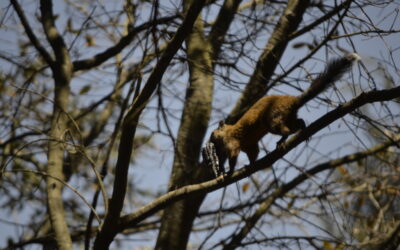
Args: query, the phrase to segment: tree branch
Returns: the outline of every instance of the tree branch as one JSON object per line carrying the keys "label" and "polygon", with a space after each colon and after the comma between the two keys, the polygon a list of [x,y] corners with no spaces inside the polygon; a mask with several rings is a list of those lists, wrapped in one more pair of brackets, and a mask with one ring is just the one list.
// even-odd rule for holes
{"label": "tree branch", "polygon": [[362,94],[336,108],[311,124],[306,128],[281,145],[283,146],[276,149],[251,165],[247,166],[236,171],[231,176],[221,176],[215,179],[198,184],[189,185],[167,193],[161,196],[152,202],[133,213],[122,217],[120,221],[120,230],[130,226],[135,225],[149,216],[159,211],[173,202],[197,193],[203,193],[213,191],[243,179],[260,170],[269,168],[274,163],[299,144],[331,123],[360,107],[368,103],[387,101],[396,98],[400,97],[400,87],[398,87],[379,91],[375,90]]}
{"label": "tree branch", "polygon": [[137,36],[139,32],[146,30],[154,25],[166,23],[170,22],[178,17],[178,15],[172,15],[174,16],[165,17],[150,21],[146,23],[140,25],[130,30],[127,35],[123,36],[118,43],[111,47],[99,53],[91,58],[75,61],[73,63],[73,67],[74,71],[87,70],[97,66],[101,64],[107,60],[121,52],[125,47],[131,43],[133,39]]}
{"label": "tree branch", "polygon": [[211,41],[213,60],[216,60],[220,52],[221,46],[224,41],[225,36],[231,24],[240,4],[242,0],[225,0],[223,5],[220,9],[219,13],[216,20],[211,29],[208,40]]}
{"label": "tree branch", "polygon": [[132,146],[138,120],[141,113],[151,96],[154,92],[170,62],[191,30],[196,19],[205,4],[205,0],[196,0],[189,8],[181,25],[178,29],[175,35],[167,46],[159,61],[153,70],[148,80],[141,93],[135,100],[124,119],[122,129],[121,139],[118,151],[118,157],[116,165],[115,177],[112,196],[110,203],[109,211],[106,216],[103,227],[96,237],[94,244],[94,249],[108,249],[108,247],[118,232],[118,224],[116,223],[119,219],[123,204],[126,192],[127,180],[130,159],[132,152]]}
{"label": "tree branch", "polygon": [[386,149],[391,146],[396,145],[400,140],[400,135],[396,139],[392,140],[388,140],[384,143],[378,145],[362,152],[347,155],[341,158],[323,163],[316,166],[299,175],[291,181],[277,189],[270,195],[261,203],[256,211],[249,218],[245,219],[246,223],[238,233],[232,237],[231,241],[226,245],[225,245],[223,249],[233,249],[240,246],[241,242],[248,234],[254,227],[258,221],[269,209],[273,205],[277,199],[281,198],[285,195],[290,191],[299,185],[313,176],[321,172],[329,169],[333,169],[339,166],[360,160],[369,156],[374,155]]}
{"label": "tree branch", "polygon": [[[203,140],[206,133],[211,113],[214,81],[213,72],[214,61],[218,56],[221,45],[224,41],[225,36],[235,14],[240,0],[225,0],[223,5],[220,10],[216,21],[213,25],[210,33],[208,37],[205,36],[204,24],[201,16],[198,17],[189,36],[186,39],[186,47],[187,61],[189,68],[189,80],[190,84],[187,89],[182,115],[177,137],[177,142],[175,148],[175,153],[169,186],[169,190],[173,190],[186,185],[200,182],[205,179],[209,179],[209,172],[207,168],[197,168],[199,156]],[[182,249],[186,248],[194,220],[203,201],[206,195],[205,193],[198,195],[194,195],[187,199],[176,202],[167,207],[164,211],[155,249]],[[184,1],[184,8],[190,5],[192,1]],[[202,176],[208,176],[204,179]]]}
{"label": "tree branch", "polygon": [[320,18],[316,20],[312,23],[306,26],[299,30],[295,31],[291,34],[290,33],[289,39],[291,40],[304,34],[308,32],[320,24],[328,20],[338,13],[343,9],[350,5],[351,2],[355,0],[347,0],[342,3],[331,10],[329,13],[325,14]]}
{"label": "tree branch", "polygon": [[275,79],[268,85],[268,89],[271,89],[277,83],[281,81],[286,77],[292,72],[299,67],[306,61],[319,51],[320,48],[326,44],[332,39],[332,35],[337,31],[337,28],[342,21],[348,11],[349,5],[348,5],[345,11],[339,16],[339,20],[335,23],[329,32],[324,39],[311,50],[307,55],[297,62],[291,67],[288,69],[282,74]]}
{"label": "tree branch", "polygon": [[33,45],[46,62],[51,66],[52,65],[54,61],[52,57],[40,43],[29,24],[28,20],[27,20],[23,11],[17,0],[10,0],[20,20],[29,39]]}
{"label": "tree branch", "polygon": [[[68,52],[63,39],[55,26],[51,0],[41,0],[40,5],[42,25],[47,38],[55,54],[55,62],[50,65],[52,70],[55,86],[53,110],[51,120],[50,137],[54,140],[50,140],[48,146],[48,163],[46,171],[52,177],[64,180],[63,168],[64,158],[64,138],[68,125],[69,118],[67,114],[70,92],[69,83],[72,77],[72,66]],[[47,202],[52,228],[55,234],[55,238],[57,242],[57,247],[62,250],[72,249],[72,242],[66,219],[62,195],[63,185],[53,179],[48,177],[46,181]]]}
{"label": "tree branch", "polygon": [[284,12],[280,18],[277,25],[256,65],[255,69],[240,98],[226,120],[227,123],[232,124],[236,122],[248,108],[264,95],[268,83],[272,76],[287,45],[290,40],[290,34],[296,30],[302,20],[304,14],[309,4],[309,0],[289,0]]}
{"label": "tree branch", "polygon": [[44,31],[51,46],[54,52],[56,59],[57,64],[61,63],[64,65],[58,65],[60,68],[65,67],[70,67],[65,70],[71,73],[71,64],[70,59],[67,48],[62,37],[59,33],[55,25],[54,20],[53,8],[51,0],[41,0],[40,3],[41,16],[41,20],[43,27]]}

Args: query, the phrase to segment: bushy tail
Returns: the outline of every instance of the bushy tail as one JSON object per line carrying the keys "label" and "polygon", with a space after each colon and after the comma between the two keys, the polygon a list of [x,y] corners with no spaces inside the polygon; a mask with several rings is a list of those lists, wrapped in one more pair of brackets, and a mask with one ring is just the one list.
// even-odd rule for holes
{"label": "bushy tail", "polygon": [[355,53],[351,53],[341,58],[335,59],[329,62],[324,72],[320,73],[318,77],[312,82],[310,87],[301,95],[299,96],[299,100],[298,104],[299,108],[306,103],[315,97],[336,81],[340,79],[340,78],[345,72],[351,68],[353,62],[361,59],[359,55]]}

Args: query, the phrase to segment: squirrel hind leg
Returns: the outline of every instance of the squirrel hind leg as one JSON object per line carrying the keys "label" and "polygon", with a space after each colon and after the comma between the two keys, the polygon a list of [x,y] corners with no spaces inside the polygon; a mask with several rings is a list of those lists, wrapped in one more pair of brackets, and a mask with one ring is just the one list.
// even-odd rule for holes
{"label": "squirrel hind leg", "polygon": [[227,173],[232,174],[235,168],[235,166],[237,162],[237,156],[238,155],[229,157],[229,172]]}
{"label": "squirrel hind leg", "polygon": [[277,147],[280,147],[285,141],[288,137],[288,135],[282,135],[281,139],[277,142]]}
{"label": "squirrel hind leg", "polygon": [[277,143],[278,148],[288,137],[289,135],[306,128],[306,125],[303,119],[297,118],[291,123],[287,123],[291,126],[282,125],[281,128],[281,133],[282,137]]}
{"label": "squirrel hind leg", "polygon": [[250,162],[250,164],[254,163],[257,159],[259,152],[260,151],[257,143],[245,149],[242,150],[247,154],[247,155]]}
{"label": "squirrel hind leg", "polygon": [[229,173],[231,173],[234,171],[236,163],[237,163],[237,158],[239,154],[241,149],[239,141],[233,138],[230,139],[226,146],[227,155],[229,160],[229,164],[230,170],[229,168]]}

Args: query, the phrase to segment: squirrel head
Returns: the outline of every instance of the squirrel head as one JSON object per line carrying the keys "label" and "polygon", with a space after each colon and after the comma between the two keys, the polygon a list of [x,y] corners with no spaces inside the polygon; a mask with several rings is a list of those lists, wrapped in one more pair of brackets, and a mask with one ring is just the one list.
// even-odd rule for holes
{"label": "squirrel head", "polygon": [[218,128],[214,130],[211,134],[210,138],[210,142],[212,142],[217,146],[223,144],[223,140],[225,136],[226,132],[225,129],[226,125],[225,125],[224,121],[220,121],[219,124]]}

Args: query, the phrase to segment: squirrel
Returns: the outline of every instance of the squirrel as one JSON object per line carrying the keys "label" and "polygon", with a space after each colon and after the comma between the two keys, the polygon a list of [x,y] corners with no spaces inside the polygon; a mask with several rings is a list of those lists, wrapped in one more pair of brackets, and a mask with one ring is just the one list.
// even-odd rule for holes
{"label": "squirrel", "polygon": [[278,142],[278,147],[286,140],[288,136],[306,127],[304,120],[297,117],[297,113],[300,108],[340,78],[346,71],[350,69],[354,61],[360,60],[360,56],[355,53],[351,53],[343,57],[335,59],[329,62],[325,70],[317,76],[308,89],[299,96],[285,96],[273,95],[260,98],[235,124],[231,125],[225,124],[221,121],[218,128],[212,132],[209,142],[214,144],[215,149],[218,160],[217,164],[220,172],[225,173],[224,164],[227,157],[229,160],[230,173],[233,172],[240,150],[246,153],[251,164],[255,162],[259,153],[258,141],[266,134],[270,133],[283,136]]}

